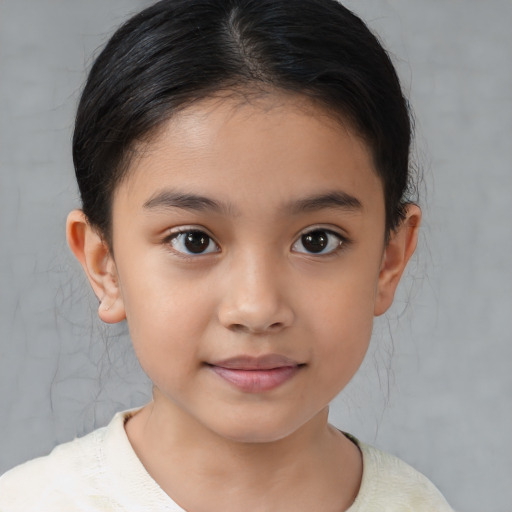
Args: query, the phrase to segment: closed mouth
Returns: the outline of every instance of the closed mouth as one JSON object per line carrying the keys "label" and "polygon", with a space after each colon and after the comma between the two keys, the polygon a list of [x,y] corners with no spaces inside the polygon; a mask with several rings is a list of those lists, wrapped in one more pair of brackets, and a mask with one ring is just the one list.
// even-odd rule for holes
{"label": "closed mouth", "polygon": [[302,364],[288,357],[277,354],[266,354],[268,355],[259,356],[241,355],[226,359],[207,363],[211,366],[215,366],[235,370],[245,370],[249,371],[254,370],[271,370],[276,368],[302,366]]}
{"label": "closed mouth", "polygon": [[259,393],[272,390],[280,386],[292,378],[305,364],[297,362],[287,357],[275,354],[271,354],[263,356],[257,357],[243,355],[207,364],[212,370],[217,375],[239,390],[248,393]]}

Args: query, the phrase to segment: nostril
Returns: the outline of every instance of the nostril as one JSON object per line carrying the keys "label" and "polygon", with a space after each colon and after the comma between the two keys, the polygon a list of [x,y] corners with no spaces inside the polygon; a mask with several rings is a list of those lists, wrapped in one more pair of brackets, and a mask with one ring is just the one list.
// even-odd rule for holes
{"label": "nostril", "polygon": [[248,331],[248,328],[245,326],[241,324],[231,324],[229,327],[232,331],[237,332],[244,332]]}
{"label": "nostril", "polygon": [[270,325],[261,327],[255,326],[253,327],[246,325],[238,323],[230,324],[229,329],[235,332],[244,333],[252,332],[253,333],[261,333],[279,331],[284,327],[284,323],[280,322],[276,322]]}
{"label": "nostril", "polygon": [[294,321],[294,313],[286,301],[269,300],[262,297],[258,297],[245,300],[242,295],[242,298],[230,299],[223,301],[218,310],[218,319],[223,326],[232,332],[243,333],[264,334],[277,333],[291,325]]}

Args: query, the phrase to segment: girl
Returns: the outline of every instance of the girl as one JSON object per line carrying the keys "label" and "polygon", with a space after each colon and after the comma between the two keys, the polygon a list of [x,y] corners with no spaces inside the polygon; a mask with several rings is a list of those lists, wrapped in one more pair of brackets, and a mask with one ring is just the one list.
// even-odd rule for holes
{"label": "girl", "polygon": [[407,105],[388,55],[362,21],[334,0],[163,0],[135,16],[116,32],[93,66],[78,107],[72,151],[83,207],[68,216],[67,234],[70,247],[82,265],[99,301],[99,316],[105,323],[127,322],[138,359],[153,383],[153,401],[143,408],[117,414],[108,427],[56,448],[50,455],[15,468],[0,479],[0,511],[271,511],[450,511],[446,501],[427,479],[396,458],[362,443],[327,424],[328,404],[354,376],[369,345],[373,317],[387,311],[404,269],[415,248],[422,212],[410,201],[408,164],[411,128]]}

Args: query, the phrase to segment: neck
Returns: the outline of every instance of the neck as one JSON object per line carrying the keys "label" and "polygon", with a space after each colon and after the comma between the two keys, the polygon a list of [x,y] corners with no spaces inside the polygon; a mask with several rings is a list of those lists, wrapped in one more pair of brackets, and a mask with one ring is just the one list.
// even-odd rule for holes
{"label": "neck", "polygon": [[[362,469],[359,451],[354,445],[328,423],[328,408],[324,409],[299,429],[280,439],[269,442],[243,442],[222,437],[196,421],[180,408],[162,397],[156,392],[153,401],[127,423],[127,433],[136,453],[155,481],[179,504],[187,510],[217,510],[211,508],[212,502],[218,503],[218,510],[274,510],[289,509],[290,495],[295,496],[299,503],[313,505],[309,510],[318,508],[318,499],[324,499],[336,489],[333,510],[342,510],[339,502],[351,505],[359,487]],[[327,504],[321,510],[331,510]],[[301,490],[305,491],[301,498]]]}

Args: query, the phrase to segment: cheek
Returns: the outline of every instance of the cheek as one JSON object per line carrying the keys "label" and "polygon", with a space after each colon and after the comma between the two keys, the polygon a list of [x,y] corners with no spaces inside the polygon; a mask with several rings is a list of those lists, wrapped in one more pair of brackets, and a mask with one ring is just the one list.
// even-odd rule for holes
{"label": "cheek", "polygon": [[358,367],[366,353],[373,329],[373,300],[366,296],[357,297],[354,293],[348,300],[340,301],[333,300],[330,304],[326,304],[323,310],[318,312],[321,323],[319,327],[321,331],[319,347],[322,352],[322,356],[327,360],[331,359],[348,367]]}
{"label": "cheek", "polygon": [[341,272],[331,279],[326,287],[318,288],[310,287],[309,300],[303,306],[313,325],[311,334],[317,340],[314,354],[317,364],[317,376],[322,387],[329,389],[332,396],[338,393],[354,375],[364,358],[372,335],[378,266],[374,257],[370,265],[352,265],[349,272]]}
{"label": "cheek", "polygon": [[141,365],[148,375],[157,385],[164,379],[168,384],[172,381],[179,382],[179,376],[184,374],[196,363],[201,335],[211,317],[211,306],[201,284],[185,281],[179,274],[170,272],[165,262],[155,258],[143,265],[139,259],[137,272],[130,272],[129,261],[125,261],[119,270],[121,290],[126,312],[127,321],[134,349]]}
{"label": "cheek", "polygon": [[186,320],[196,308],[201,308],[201,283],[187,278],[186,273],[176,270],[165,253],[152,247],[143,246],[138,252],[135,248],[118,263],[118,270],[121,292],[131,333],[134,338],[146,336],[152,331],[156,336],[160,331],[163,338],[168,338],[172,333],[179,335],[180,330],[191,327]]}
{"label": "cheek", "polygon": [[359,331],[364,338],[371,330],[378,279],[378,266],[375,262],[376,258],[372,258],[368,263],[362,262],[358,264],[349,265],[336,272],[331,273],[324,281],[321,286],[317,283],[311,282],[308,287],[309,291],[306,296],[307,301],[303,306],[315,312],[309,313],[320,318],[319,324],[329,331],[350,332],[356,339]]}
{"label": "cheek", "polygon": [[337,307],[333,306],[324,310],[324,325],[317,348],[315,356],[316,365],[315,379],[318,383],[317,392],[320,400],[326,397],[328,402],[335,398],[345,387],[355,375],[362,363],[367,352],[373,329],[373,310],[371,301],[366,301],[358,307],[355,300],[341,304]]}

